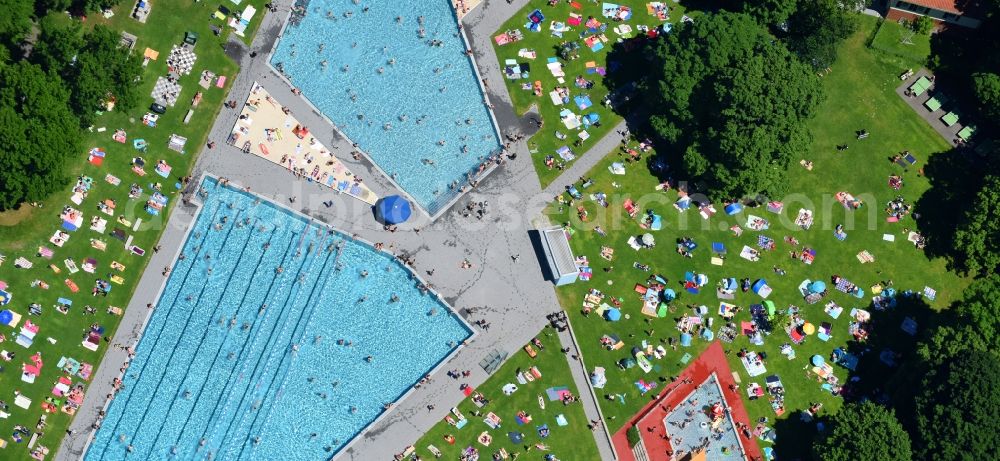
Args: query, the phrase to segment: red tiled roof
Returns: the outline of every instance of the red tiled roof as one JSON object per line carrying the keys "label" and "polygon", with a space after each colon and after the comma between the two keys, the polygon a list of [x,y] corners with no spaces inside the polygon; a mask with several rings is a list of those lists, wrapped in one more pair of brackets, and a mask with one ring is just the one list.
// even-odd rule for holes
{"label": "red tiled roof", "polygon": [[962,14],[967,8],[971,2],[968,0],[904,0],[908,3],[929,8],[936,10],[958,14]]}

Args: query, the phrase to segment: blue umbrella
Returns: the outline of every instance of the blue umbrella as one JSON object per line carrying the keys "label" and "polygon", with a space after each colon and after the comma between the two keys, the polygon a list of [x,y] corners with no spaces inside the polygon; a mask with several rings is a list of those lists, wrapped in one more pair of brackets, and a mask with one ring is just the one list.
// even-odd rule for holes
{"label": "blue umbrella", "polygon": [[411,207],[408,201],[399,195],[392,195],[380,199],[375,205],[376,220],[388,225],[397,224],[404,222],[411,216]]}
{"label": "blue umbrella", "polygon": [[662,295],[665,300],[669,302],[675,299],[676,299],[676,293],[673,289],[667,288],[663,291]]}
{"label": "blue umbrella", "polygon": [[622,315],[620,310],[616,308],[611,308],[606,312],[605,316],[607,320],[612,321],[619,321]]}
{"label": "blue umbrella", "polygon": [[809,286],[809,291],[812,293],[821,293],[826,291],[826,284],[822,281],[813,281]]}
{"label": "blue umbrella", "polygon": [[13,318],[13,314],[11,311],[4,309],[6,310],[0,311],[0,324],[4,324],[5,325],[9,324]]}

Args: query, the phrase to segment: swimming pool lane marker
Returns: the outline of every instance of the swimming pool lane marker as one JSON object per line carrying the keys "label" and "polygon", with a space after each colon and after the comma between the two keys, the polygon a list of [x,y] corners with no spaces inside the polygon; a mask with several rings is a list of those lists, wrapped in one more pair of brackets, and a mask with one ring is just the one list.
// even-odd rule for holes
{"label": "swimming pool lane marker", "polygon": [[[186,320],[182,329],[173,347],[176,351],[178,347],[184,339],[194,317],[193,315],[189,315]],[[147,405],[135,427],[137,432],[142,428],[152,406],[153,405]],[[220,248],[225,248],[231,236],[233,236],[233,231],[236,227],[232,225],[227,232],[225,237],[222,242]],[[162,386],[164,386],[164,381],[168,376],[167,367],[163,367],[163,373],[160,377],[156,388],[158,389]],[[226,290],[223,289],[220,295],[220,299],[216,301],[211,317],[214,318],[220,306],[219,302],[224,295]],[[237,261],[241,260],[245,252],[246,245],[241,245],[242,250],[237,258]],[[233,216],[235,221],[239,216],[240,212],[236,211]],[[205,287],[207,287],[209,283],[209,277],[205,277]],[[204,340],[204,335],[207,334],[208,328],[204,330],[202,341]],[[231,281],[233,274],[229,274],[229,280]],[[168,357],[168,362],[175,357]],[[173,403],[171,403],[170,409],[173,407]],[[176,398],[172,401],[176,403]],[[211,232],[211,229],[205,233]],[[180,383],[183,384],[183,378]],[[152,451],[152,445],[149,450]],[[192,265],[191,270],[195,267]],[[189,370],[191,364],[189,362]],[[172,394],[176,394],[175,390]],[[134,440],[134,442],[138,442],[138,440]],[[195,353],[197,355],[197,349]],[[179,390],[180,385],[178,385]]]}
{"label": "swimming pool lane marker", "polygon": [[[177,293],[166,314],[166,318],[158,331],[151,350],[155,350],[170,318],[170,314],[173,312],[173,308],[180,296],[180,293]],[[113,427],[107,443],[103,445],[99,459],[103,459],[106,452],[112,442],[118,439],[114,436],[118,431],[118,427],[123,418],[119,418]],[[152,360],[152,355],[147,360],[142,362],[137,373],[133,373],[136,377],[136,383],[141,378],[142,374],[145,370],[146,365]],[[131,386],[126,387],[127,396],[123,405],[122,412],[127,407],[131,400],[133,394]],[[184,273],[184,277],[182,281],[182,285],[186,284],[195,263],[195,258],[190,261],[191,267]],[[216,209],[212,217],[212,223],[218,214],[219,209]],[[204,243],[207,238],[206,234],[198,246]],[[122,380],[124,381],[129,374],[123,374]],[[200,297],[204,290],[204,286],[198,296]],[[88,454],[91,447],[88,447]],[[161,299],[163,294],[161,291]],[[117,402],[121,402],[120,398]],[[112,400],[114,403],[116,400]]]}
{"label": "swimming pool lane marker", "polygon": [[[263,315],[256,315],[250,328],[246,330],[246,340],[241,343],[239,354],[233,355],[234,369],[238,358],[243,356],[245,350],[247,345],[253,342],[253,333]],[[181,427],[187,428],[192,416],[200,403],[209,380],[209,376],[207,374],[205,380],[199,388],[198,393],[193,402],[184,423]],[[222,350],[229,341],[231,335],[225,334],[218,348],[213,359],[212,364],[207,369],[214,370],[218,359],[221,355]],[[267,251],[262,251],[251,277],[255,277],[260,269],[264,268],[262,261]],[[251,225],[247,227],[251,238],[246,242],[247,247],[254,236],[254,231],[261,222],[259,218]],[[266,231],[260,233],[270,233],[266,240],[269,245],[277,230],[276,228]],[[178,433],[171,446],[176,448],[184,431]],[[242,306],[250,290],[245,290],[243,298],[237,306]],[[229,377],[223,384],[228,384],[232,377],[232,371],[231,369]]]}
{"label": "swimming pool lane marker", "polygon": [[[220,399],[210,414],[215,415],[219,409],[219,405],[225,402],[221,414],[227,414],[234,399],[232,396],[238,386],[235,384],[242,384],[247,377],[245,369],[242,369],[240,375],[234,383],[232,380],[232,373],[235,373],[236,367],[232,369],[228,383],[232,383],[225,395],[225,400],[221,394]],[[271,341],[274,337],[274,332],[280,323],[281,314],[287,306],[287,297],[286,302],[281,304],[279,311],[279,320],[272,325],[270,334],[264,337],[265,341],[262,352],[258,355],[250,374],[251,379],[256,374],[261,362],[265,355],[264,352],[272,348]],[[284,292],[285,284],[280,284],[275,288],[277,281],[284,278],[284,273],[279,274],[275,271],[270,283],[270,288],[268,292],[274,300]],[[302,231],[297,232],[292,232],[292,237],[289,241],[282,255],[281,266],[285,264],[290,256],[295,237]],[[204,440],[210,432],[213,434],[217,432],[222,422],[222,418],[218,418],[211,430],[207,425],[200,438]],[[247,379],[247,384],[251,381]],[[239,406],[242,406],[242,400]]]}
{"label": "swimming pool lane marker", "polygon": [[[281,367],[282,363],[278,363],[278,369],[272,377],[270,382],[264,392],[265,396],[273,388],[279,373],[283,374],[279,386],[274,399],[271,399],[271,407],[264,421],[265,425],[270,422],[270,419],[277,402],[282,396],[285,383],[287,383],[288,375],[289,371],[294,364],[297,354],[290,348],[285,352],[292,356],[287,362],[287,366]],[[288,337],[291,337],[298,328],[304,314],[309,305],[311,305],[310,301],[316,293],[320,284],[314,284],[306,297],[305,302],[302,306],[302,310],[291,333]],[[261,413],[257,411],[247,431],[247,436],[244,440],[244,443],[240,444],[242,453],[250,439],[250,433],[253,432],[253,428]],[[329,263],[330,259],[329,254],[324,260],[319,273],[322,274],[326,272],[325,269]],[[242,428],[250,412],[244,412],[244,416],[236,427],[237,429]],[[225,441],[229,441],[232,437],[229,437],[229,430],[227,429]],[[312,263],[309,264],[311,268],[319,258],[312,258]],[[220,453],[227,443],[225,442],[219,447]],[[226,451],[227,455],[231,453],[232,447]],[[308,255],[303,260],[303,269],[306,265],[304,260],[308,258]],[[284,368],[284,372],[280,369]],[[315,311],[313,309],[310,313]],[[300,289],[300,295],[302,290]]]}
{"label": "swimming pool lane marker", "polygon": [[[284,373],[284,377],[278,389],[268,412],[260,426],[261,430],[255,431],[256,421],[259,416],[260,412],[254,417],[254,421],[250,425],[250,430],[247,431],[247,437],[235,459],[240,459],[249,443],[248,443],[255,432],[259,434],[267,433],[262,429],[269,426],[273,420],[273,413],[276,407],[275,403],[280,400],[286,387],[289,377],[289,372],[295,364],[298,359],[298,354],[293,354]],[[318,283],[314,284],[312,291],[307,299],[307,306],[313,306],[309,313],[309,317],[299,339],[299,343],[303,343],[305,334],[309,329],[316,310],[316,304],[309,301],[318,288],[323,288],[322,293],[332,280],[340,275],[335,271],[328,272],[325,270],[330,259],[330,255],[327,255],[319,274],[327,274],[322,284]],[[343,249],[339,245],[335,253],[334,264],[336,264]],[[323,249],[329,236],[324,236],[318,248]],[[317,251],[315,253],[318,257],[323,251]]]}
{"label": "swimming pool lane marker", "polygon": [[[301,294],[301,287],[297,287],[297,290],[289,290],[289,294],[286,300],[283,304],[283,313],[285,307],[289,307],[293,304],[292,297],[292,291],[296,292],[295,298],[297,299]],[[277,370],[273,363],[276,358],[284,357],[284,353],[275,354],[271,353],[267,361],[267,367],[263,370]],[[250,382],[257,381],[256,389],[259,389],[260,384],[263,384],[263,376],[259,379],[255,380],[254,377],[260,364],[259,359],[247,381],[248,385]],[[233,420],[231,420],[224,431],[223,443],[219,448],[220,450],[225,447],[226,443],[229,439],[228,435],[233,428]],[[273,328],[271,337],[276,338],[282,338],[287,336],[286,334],[289,323],[287,321],[283,323],[281,334],[275,336]],[[241,408],[248,393],[243,393],[240,398],[235,408]],[[298,267],[301,271],[306,265],[306,262],[309,258],[302,258],[302,265]],[[241,427],[248,414],[244,412],[244,417],[237,427]],[[284,271],[280,277],[283,279],[287,278],[288,271]],[[224,413],[227,412],[231,402],[231,400],[229,401],[224,409]],[[307,230],[302,230],[300,234],[300,240],[302,235],[304,235]],[[275,371],[275,375],[271,377],[272,382],[278,371]],[[288,350],[283,347],[276,350]],[[269,349],[273,347],[268,340],[269,344]],[[292,282],[293,288],[296,288],[294,282]],[[216,430],[221,422],[220,420],[217,425]],[[294,260],[297,257],[293,256]]]}

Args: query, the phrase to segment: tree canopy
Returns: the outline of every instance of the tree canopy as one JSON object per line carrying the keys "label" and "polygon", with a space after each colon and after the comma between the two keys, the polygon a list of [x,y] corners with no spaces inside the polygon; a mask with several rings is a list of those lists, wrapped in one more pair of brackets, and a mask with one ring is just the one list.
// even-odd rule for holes
{"label": "tree canopy", "polygon": [[31,17],[33,10],[33,2],[30,0],[0,0],[0,42],[5,46],[11,47],[20,42],[32,27]]}
{"label": "tree canopy", "polygon": [[954,237],[955,262],[957,266],[975,274],[996,272],[1000,267],[1000,231],[1000,176],[988,175],[970,207],[966,209],[964,219],[958,223]]}
{"label": "tree canopy", "polygon": [[767,25],[777,25],[786,21],[789,17],[797,8],[798,0],[744,0],[740,6],[740,11],[747,13],[756,19],[762,24]]}
{"label": "tree canopy", "polygon": [[973,85],[974,91],[980,105],[980,110],[983,115],[995,119],[1000,119],[1000,74],[989,72],[980,72],[972,75]]}
{"label": "tree canopy", "polygon": [[806,149],[811,139],[803,123],[811,115],[821,98],[821,87],[817,76],[770,35],[765,28],[745,14],[721,12],[703,16],[693,23],[686,24],[652,45],[653,67],[644,71],[648,79],[640,85],[653,132],[675,152],[680,154],[684,170],[692,179],[704,182],[708,188],[707,192],[713,199],[740,198],[761,193],[777,196],[784,192],[786,170],[791,156]]}
{"label": "tree canopy", "polygon": [[814,458],[823,461],[855,461],[860,460],[911,461],[911,443],[909,435],[903,428],[893,411],[871,402],[847,404],[831,418],[831,426],[827,434],[813,446]]}
{"label": "tree canopy", "polygon": [[928,343],[920,348],[925,360],[936,362],[948,359],[969,350],[988,351],[1000,351],[1000,275],[993,274],[975,281],[964,291],[962,300],[955,305],[950,313],[953,320],[935,330]]}
{"label": "tree canopy", "polygon": [[946,360],[939,367],[928,374],[916,398],[916,423],[917,431],[914,435],[916,450],[926,459],[964,459],[973,460],[997,458],[997,448],[1000,444],[1000,390],[1000,370],[997,366],[998,357],[993,352],[971,351],[959,355],[952,360]]}
{"label": "tree canopy", "polygon": [[4,175],[0,185],[0,209],[10,209],[25,201],[36,201],[65,186],[64,164],[70,156],[78,153],[81,135],[77,119],[68,108],[68,93],[63,87],[63,82],[53,74],[43,72],[40,67],[23,61],[16,64],[0,67],[0,145],[4,145],[4,154],[0,156],[0,169]]}
{"label": "tree canopy", "polygon": [[115,110],[126,111],[135,107],[140,97],[138,90],[138,78],[142,75],[141,59],[120,46],[120,37],[118,33],[100,24],[80,37],[80,25],[61,26],[43,23],[42,32],[36,51],[32,56],[33,62],[56,71],[62,76],[71,92],[70,105],[79,118],[82,126],[87,126],[93,121],[96,111],[103,110],[108,98],[115,98]]}
{"label": "tree canopy", "polygon": [[800,2],[796,11],[788,19],[788,46],[806,62],[818,69],[827,68],[836,61],[838,43],[853,33],[857,25],[855,15],[850,9],[853,4],[840,0],[812,0]]}

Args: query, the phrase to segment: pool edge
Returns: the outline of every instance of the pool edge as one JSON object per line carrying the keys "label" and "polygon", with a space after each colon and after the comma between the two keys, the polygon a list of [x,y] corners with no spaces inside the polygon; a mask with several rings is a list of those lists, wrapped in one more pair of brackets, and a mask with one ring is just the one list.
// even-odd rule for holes
{"label": "pool edge", "polygon": [[[433,222],[442,216],[463,197],[475,188],[470,186],[467,190],[457,193],[442,204],[437,210],[432,213],[396,182],[365,150],[356,147],[353,149],[358,152],[398,191],[415,204],[418,209]],[[475,76],[488,113],[500,148],[495,151],[487,153],[486,158],[491,158],[496,155],[503,155],[503,135],[495,114],[487,91],[483,83],[483,78],[474,55],[467,57]],[[292,89],[296,88],[293,82],[271,64],[272,59],[289,24],[293,11],[289,10],[282,22],[282,26],[273,45],[268,51],[265,62],[267,67],[279,78]],[[315,106],[309,98],[303,94],[299,97],[316,113],[342,138],[353,145],[357,144],[339,128],[325,113]],[[471,42],[466,34],[465,27],[454,6],[450,0],[439,0],[448,1],[450,10],[466,49],[472,49]],[[499,165],[494,161],[488,161],[488,166],[472,180],[478,182],[487,178]]]}

